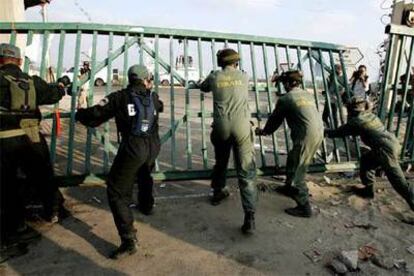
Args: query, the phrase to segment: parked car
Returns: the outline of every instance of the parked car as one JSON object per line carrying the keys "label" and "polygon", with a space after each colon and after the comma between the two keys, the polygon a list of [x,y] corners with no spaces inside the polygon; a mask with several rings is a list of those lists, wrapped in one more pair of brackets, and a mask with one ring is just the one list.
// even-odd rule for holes
{"label": "parked car", "polygon": [[[94,82],[95,86],[102,86],[106,84],[107,76],[107,70],[104,68],[95,74],[95,78]],[[67,70],[64,72],[62,77],[64,78],[68,78],[68,79],[71,84],[73,81],[73,77],[74,67],[71,67],[71,68]],[[118,69],[114,68],[113,71],[114,76],[117,76],[118,74]]]}
{"label": "parked car", "polygon": [[[193,58],[190,56],[188,56],[188,82],[190,86],[194,84],[200,79],[199,72],[194,66],[193,63]],[[184,57],[184,55],[180,55],[176,58],[175,67],[175,71],[178,75],[184,79],[185,79]],[[160,84],[164,86],[168,86],[170,84],[171,78],[171,74],[167,73],[163,73],[165,74],[160,74],[159,78]],[[178,81],[175,82],[178,84]]]}
{"label": "parked car", "polygon": [[[193,68],[189,67],[191,68],[188,68],[188,81],[190,85],[195,84],[199,79],[199,72],[197,69]],[[160,82],[161,85],[166,86],[170,85],[171,75],[167,73],[163,74],[160,74],[159,78]],[[185,77],[185,72],[184,68],[179,68],[181,69],[176,69],[175,71],[178,75],[184,79]],[[176,79],[175,81],[178,85],[178,81]]]}

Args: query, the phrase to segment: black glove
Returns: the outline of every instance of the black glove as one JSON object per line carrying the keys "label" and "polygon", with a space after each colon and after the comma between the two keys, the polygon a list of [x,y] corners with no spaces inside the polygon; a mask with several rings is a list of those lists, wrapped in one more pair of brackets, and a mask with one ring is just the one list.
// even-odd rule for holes
{"label": "black glove", "polygon": [[70,81],[68,77],[62,77],[57,80],[58,83],[62,83],[64,87],[68,87],[70,85]]}
{"label": "black glove", "polygon": [[257,128],[255,130],[255,134],[258,136],[266,136],[267,134],[263,129]]}
{"label": "black glove", "polygon": [[325,127],[324,132],[324,137],[329,137],[330,139],[330,134],[332,130],[330,129],[326,129]]}
{"label": "black glove", "polygon": [[80,108],[76,111],[75,116],[75,121],[80,121],[82,122],[83,117],[84,119],[84,113],[85,115],[84,110],[86,109],[82,108]]}
{"label": "black glove", "polygon": [[58,93],[60,94],[61,98],[65,96],[66,95],[66,91],[64,87],[61,87],[59,84],[58,86]]}

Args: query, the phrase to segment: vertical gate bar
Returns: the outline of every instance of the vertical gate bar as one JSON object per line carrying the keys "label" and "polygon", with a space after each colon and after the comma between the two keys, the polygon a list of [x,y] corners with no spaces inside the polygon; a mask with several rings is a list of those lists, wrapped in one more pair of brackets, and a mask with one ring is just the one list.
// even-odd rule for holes
{"label": "vertical gate bar", "polygon": [[[341,124],[344,124],[344,118],[342,112],[342,106],[341,97],[339,93],[338,77],[335,68],[335,64],[333,56],[332,50],[329,50],[329,57],[332,70],[332,75],[334,83],[334,91],[337,98],[337,102],[340,120]],[[345,148],[347,158],[347,162],[351,160],[349,145],[348,141],[346,137],[344,137],[343,140]],[[337,114],[334,115],[337,116]],[[328,90],[327,93],[329,92]]]}
{"label": "vertical gate bar", "polygon": [[187,167],[188,169],[192,169],[192,153],[191,132],[191,119],[190,117],[191,113],[190,96],[188,84],[188,67],[189,63],[188,50],[188,41],[186,37],[183,42],[184,44],[184,66],[185,88],[185,109],[186,123],[186,127],[187,159]]}
{"label": "vertical gate bar", "polygon": [[229,47],[229,44],[227,38],[224,43],[224,47],[227,48]]}
{"label": "vertical gate bar", "polygon": [[47,59],[49,36],[50,32],[49,31],[45,31],[43,35],[42,51],[41,58],[40,73],[40,77],[43,79],[45,79],[46,73],[46,61],[48,58]]}
{"label": "vertical gate bar", "polygon": [[[266,80],[267,88],[267,92],[268,108],[267,112],[271,114],[272,110],[274,103],[271,92],[271,82],[269,76],[270,75],[268,63],[267,46],[264,42],[262,48],[263,54],[264,68]],[[276,166],[279,166],[280,164],[278,156],[278,149],[276,132],[275,131],[272,135],[273,151],[274,158]]]}
{"label": "vertical gate bar", "polygon": [[[56,79],[60,78],[62,74],[63,68],[63,63],[65,40],[65,31],[62,30],[60,33],[59,45],[58,56],[57,66]],[[52,131],[52,133],[50,145],[50,155],[52,165],[55,162],[56,154],[57,134],[56,131],[57,125],[56,116],[53,116]],[[57,110],[59,109],[59,103],[54,104],[54,109]]]}
{"label": "vertical gate bar", "polygon": [[10,41],[8,42],[12,45],[15,45],[16,43],[17,31],[13,30],[11,33],[10,37]]}
{"label": "vertical gate bar", "polygon": [[[309,63],[311,75],[312,83],[312,87],[314,92],[314,96],[316,104],[316,106],[319,112],[320,112],[319,99],[317,91],[316,83],[315,78],[314,70],[313,66],[313,62],[311,58],[309,58]],[[312,51],[314,51],[310,48],[308,48],[307,51],[309,56],[312,56]]]}
{"label": "vertical gate bar", "polygon": [[[323,86],[326,93],[326,99],[328,103],[329,118],[332,123],[333,121],[333,115],[331,105],[331,101],[330,96],[328,91],[329,89],[326,79],[325,74],[325,70],[323,67],[324,62],[323,59],[322,50],[320,49],[318,49],[319,60],[322,67],[321,73],[322,75]],[[332,140],[334,145],[335,157],[337,162],[340,162],[340,157],[338,148],[335,137]]]}
{"label": "vertical gate bar", "polygon": [[211,46],[212,58],[213,70],[217,70],[217,63],[216,54],[215,39],[212,39],[211,42]]}
{"label": "vertical gate bar", "polygon": [[243,62],[242,45],[240,41],[238,41],[238,51],[240,58],[239,65],[239,69],[243,71],[244,67],[243,64],[244,66]]}
{"label": "vertical gate bar", "polygon": [[174,78],[173,74],[174,70],[174,40],[172,36],[170,36],[170,43],[169,47],[170,53],[170,116],[171,138],[171,157],[172,169],[175,170],[176,166],[176,139],[175,132],[176,134],[175,123],[175,101],[174,82]]}
{"label": "vertical gate bar", "polygon": [[122,87],[125,88],[127,87],[128,83],[128,73],[127,73],[129,65],[128,62],[128,57],[129,59],[127,44],[129,37],[129,33],[127,33],[125,34],[124,43],[124,51],[123,68],[123,76]]}
{"label": "vertical gate bar", "polygon": [[391,59],[391,51],[394,47],[395,41],[395,36],[394,34],[390,34],[390,40],[389,47],[387,51],[384,75],[383,76],[382,87],[380,95],[381,95],[380,100],[378,115],[383,122],[385,118],[385,113],[386,109],[385,104],[386,104],[385,99],[388,95],[389,94],[388,83],[390,71],[390,67],[394,65],[392,64]]}
{"label": "vertical gate bar", "polygon": [[[29,71],[30,59],[26,56],[25,55],[24,62],[24,67],[23,71],[26,73],[30,72]],[[31,45],[33,40],[33,31],[29,31],[27,35],[26,47],[27,49],[27,46]]]}
{"label": "vertical gate bar", "polygon": [[141,47],[141,42],[143,45],[144,41],[144,35],[142,34],[140,34],[140,40],[139,55],[139,63],[140,65],[144,65],[144,50],[142,46]]}
{"label": "vertical gate bar", "polygon": [[[259,102],[260,104],[258,85],[258,81],[256,71],[256,66],[255,51],[253,42],[251,42],[250,45],[250,52],[251,58],[252,70],[254,86],[255,97],[255,101],[257,116],[258,127],[260,128],[261,126],[261,122],[262,118],[261,117],[260,107]],[[263,145],[264,145],[263,137],[259,135],[260,151],[262,163],[262,167],[266,167],[266,162],[265,153]]]}
{"label": "vertical gate bar", "polygon": [[81,37],[82,33],[81,30],[77,30],[76,40],[75,53],[74,66],[72,86],[71,105],[71,109],[70,118],[68,143],[67,164],[67,175],[72,175],[73,163],[74,142],[75,126],[75,112],[76,102],[78,83],[79,68],[80,60]]}
{"label": "vertical gate bar", "polygon": [[[154,62],[154,84],[155,82],[154,91],[155,93],[159,94],[159,51],[159,35],[155,35],[154,48],[155,53]],[[158,157],[155,162],[155,171],[158,172],[159,170],[159,166]]]}
{"label": "vertical gate bar", "polygon": [[155,35],[154,48],[155,54],[154,61],[154,84],[155,82],[154,90],[158,95],[159,91],[159,35]]}
{"label": "vertical gate bar", "polygon": [[286,47],[285,45],[285,50],[286,56],[287,66],[288,70],[291,70],[291,66],[290,57],[289,49],[290,49],[288,45]]}
{"label": "vertical gate bar", "polygon": [[[314,71],[313,62],[312,58],[307,59],[309,60],[310,71],[311,75],[312,85],[315,101],[318,112],[321,114],[321,112],[319,104],[319,100],[316,83],[315,75]],[[322,146],[324,162],[327,163],[327,150],[326,139],[323,139]],[[313,49],[311,49],[310,46],[307,50],[309,58],[310,56],[311,58]]]}
{"label": "vertical gate bar", "polygon": [[[339,55],[341,67],[343,68],[343,81],[345,88],[345,92],[347,96],[348,99],[352,98],[351,97],[351,93],[349,85],[348,80],[346,69],[346,67],[343,55],[343,51],[339,51]],[[360,159],[361,155],[360,147],[358,138],[355,138],[355,146],[358,160]]]}
{"label": "vertical gate bar", "polygon": [[[274,46],[275,62],[276,66],[276,70],[277,74],[280,74],[280,68],[281,70],[279,54],[278,50],[278,46],[276,43]],[[288,152],[290,148],[290,144],[287,126],[286,120],[284,120],[283,125],[283,130],[285,139],[286,151]],[[278,87],[279,95],[282,95],[282,85],[279,81],[278,83]]]}
{"label": "vertical gate bar", "polygon": [[[397,138],[399,135],[403,114],[404,112],[404,108],[406,104],[408,90],[408,86],[410,82],[410,79],[411,69],[413,65],[414,44],[414,39],[412,38],[411,37],[411,41],[409,57],[407,63],[407,67],[405,73],[406,79],[403,85],[402,106],[402,107],[399,113],[397,124],[397,128],[395,133]],[[414,87],[411,87],[411,91],[413,91]]]}
{"label": "vertical gate bar", "polygon": [[[302,68],[301,53],[301,49],[298,45],[296,48],[298,62],[297,65],[297,69],[301,71],[303,71]],[[303,76],[301,83],[302,89],[306,90],[304,78]]]}
{"label": "vertical gate bar", "polygon": [[388,131],[392,132],[392,128],[394,121],[394,114],[396,101],[398,92],[398,88],[399,78],[402,67],[401,65],[404,57],[405,44],[406,40],[406,36],[403,36],[398,53],[397,69],[395,73],[396,73],[394,82],[392,87],[392,96],[390,110],[388,114],[388,118],[387,127]]}
{"label": "vertical gate bar", "polygon": [[[105,174],[109,171],[109,156],[110,130],[110,126],[108,121],[104,125],[104,154],[103,158],[104,164],[103,163],[104,167],[103,168]],[[112,89],[112,59],[108,59],[107,72],[107,81],[105,89],[105,96],[109,95]],[[108,57],[110,57],[112,53],[113,49],[113,32],[109,32],[108,43],[108,48],[107,53]]]}
{"label": "vertical gate bar", "polygon": [[[200,93],[200,99],[201,119],[202,141],[202,148],[203,168],[207,170],[208,164],[208,156],[207,149],[206,138],[205,111],[205,95],[204,93]],[[197,41],[198,55],[199,75],[199,79],[203,79],[204,76],[203,71],[203,67],[202,46],[202,42],[200,37]]]}
{"label": "vertical gate bar", "polygon": [[[407,130],[405,134],[404,140],[401,151],[401,155],[400,158],[403,159],[404,157],[406,148],[409,141],[410,135],[409,131],[414,131],[414,125],[413,127],[414,121],[414,97],[413,97],[411,102],[411,106],[409,115],[407,121],[406,128]],[[413,146],[411,154],[411,157],[413,160],[414,156],[414,146]],[[410,141],[413,142],[414,142],[414,141]]]}
{"label": "vertical gate bar", "polygon": [[[89,107],[93,105],[94,93],[94,83],[96,72],[96,66],[97,44],[97,40],[98,32],[94,30],[93,35],[92,45],[91,62],[91,69],[89,83],[89,87],[87,99],[87,106]],[[91,158],[92,138],[92,134],[93,128],[88,127],[87,130],[87,136],[85,148],[85,173],[90,174],[91,170]]]}

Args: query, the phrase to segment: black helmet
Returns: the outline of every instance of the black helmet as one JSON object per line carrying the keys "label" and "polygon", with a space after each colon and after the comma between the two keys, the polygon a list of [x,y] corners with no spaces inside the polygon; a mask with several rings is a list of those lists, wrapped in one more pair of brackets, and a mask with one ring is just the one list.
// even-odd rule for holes
{"label": "black helmet", "polygon": [[217,62],[220,67],[224,67],[227,65],[229,65],[238,62],[240,59],[240,57],[238,53],[234,50],[230,48],[226,48],[226,49],[219,50],[217,53]]}

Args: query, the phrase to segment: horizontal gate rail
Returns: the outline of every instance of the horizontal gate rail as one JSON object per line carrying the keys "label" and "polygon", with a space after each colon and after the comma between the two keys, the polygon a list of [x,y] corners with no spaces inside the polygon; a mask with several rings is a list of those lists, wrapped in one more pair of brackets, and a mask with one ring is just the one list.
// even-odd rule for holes
{"label": "horizontal gate rail", "polygon": [[[212,119],[211,95],[200,93],[196,87],[193,74],[196,69],[199,80],[206,77],[210,70],[217,70],[216,52],[224,47],[237,49],[241,57],[239,65],[250,76],[249,91],[251,98],[252,119],[259,128],[263,126],[274,108],[278,97],[285,92],[281,85],[273,86],[270,80],[273,71],[280,72],[287,69],[300,69],[306,74],[301,86],[312,94],[321,116],[324,103],[328,103],[330,122],[334,120],[330,103],[330,95],[322,96],[322,91],[328,91],[328,76],[333,77],[334,92],[338,98],[341,88],[350,96],[350,89],[345,69],[343,77],[337,76],[334,69],[335,63],[340,63],[345,68],[343,53],[349,48],[337,44],[249,35],[149,27],[83,23],[62,23],[0,22],[0,34],[10,35],[10,43],[18,44],[22,35],[28,48],[38,36],[42,42],[40,68],[39,72],[42,77],[47,76],[48,65],[55,65],[57,79],[65,75],[64,66],[73,66],[73,80],[69,109],[60,103],[42,114],[44,120],[52,120],[52,134],[50,138],[51,156],[65,181],[80,179],[86,175],[105,175],[117,150],[116,131],[111,121],[98,128],[80,128],[75,122],[76,104],[81,90],[88,84],[87,105],[91,106],[99,100],[96,93],[105,96],[112,92],[126,87],[127,71],[129,66],[137,63],[150,65],[154,76],[154,91],[159,94],[167,110],[162,119],[162,129],[160,136],[163,147],[161,151],[170,150],[158,159],[154,176],[158,180],[209,179],[213,162],[212,146],[208,139],[210,130],[208,126]],[[360,155],[358,140],[354,139],[355,151],[348,139],[325,139],[321,151],[310,170],[314,172],[337,172],[357,169],[356,162]],[[285,121],[283,127],[269,137],[257,137],[258,175],[280,174],[284,172],[286,153],[291,149],[290,134]],[[411,111],[409,119],[405,119],[405,114],[398,112],[398,123],[396,134],[404,135],[405,147],[410,143],[404,126],[410,127],[414,124]],[[80,76],[80,66],[85,47],[90,47],[91,74]],[[407,81],[401,86],[394,77],[392,85],[388,85],[385,90],[403,88],[403,102],[407,100],[409,88]],[[67,123],[67,137],[57,137],[57,110],[61,120]],[[96,77],[106,71],[106,87],[101,91],[94,87]],[[116,68],[121,68],[119,75],[122,79],[118,87],[112,85],[114,79],[112,71]],[[51,45],[55,45],[54,60],[47,64]],[[328,165],[328,153],[333,151],[336,159]],[[24,71],[28,72],[30,63],[27,57],[24,61]],[[392,31],[406,34],[407,30],[392,27]],[[389,127],[393,117],[393,111],[387,114]],[[340,124],[345,122],[344,114],[339,112]],[[235,170],[230,168],[228,176],[235,176]],[[182,58],[182,68],[177,65],[178,59]],[[168,81],[169,88],[161,82]],[[412,60],[412,52],[409,56],[409,64]],[[407,68],[398,72],[410,72]],[[167,75],[167,79],[161,79],[161,75]],[[401,53],[406,49],[400,45]],[[57,41],[53,42],[54,36],[58,36]],[[386,99],[381,99],[383,106]],[[397,98],[394,94],[393,104]]]}

